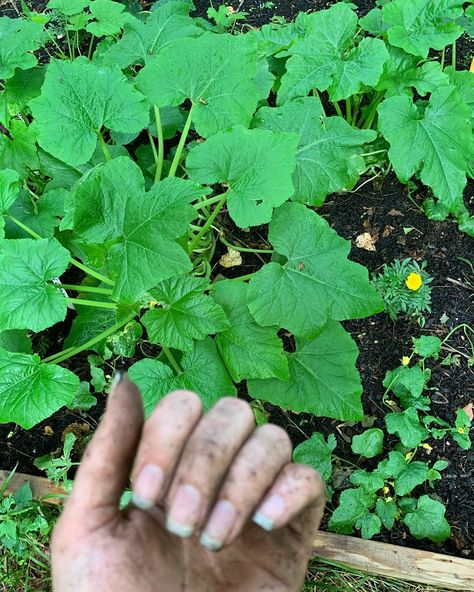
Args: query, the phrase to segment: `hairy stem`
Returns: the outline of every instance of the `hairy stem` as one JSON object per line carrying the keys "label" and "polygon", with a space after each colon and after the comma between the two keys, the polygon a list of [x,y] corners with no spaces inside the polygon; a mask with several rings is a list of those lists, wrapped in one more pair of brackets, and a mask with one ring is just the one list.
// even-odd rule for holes
{"label": "hairy stem", "polygon": [[202,209],[210,205],[212,205],[219,202],[220,201],[222,196],[218,195],[201,201],[194,204],[193,203],[193,207],[196,209]]}
{"label": "hairy stem", "polygon": [[156,124],[158,141],[158,154],[156,164],[155,179],[155,183],[161,179],[163,165],[164,155],[164,141],[163,132],[160,113],[159,109],[155,104],[154,108],[154,112]]}
{"label": "hairy stem", "polygon": [[89,300],[77,298],[66,298],[67,302],[76,305],[82,305],[96,308],[111,309],[116,309],[116,304],[111,302],[106,302]]}
{"label": "hairy stem", "polygon": [[337,114],[341,117],[344,117],[340,107],[337,101],[332,102],[332,103],[335,109]]}
{"label": "hairy stem", "polygon": [[16,218],[10,215],[7,215],[8,218],[28,234],[37,240],[42,239],[42,237],[34,231],[20,221]]}

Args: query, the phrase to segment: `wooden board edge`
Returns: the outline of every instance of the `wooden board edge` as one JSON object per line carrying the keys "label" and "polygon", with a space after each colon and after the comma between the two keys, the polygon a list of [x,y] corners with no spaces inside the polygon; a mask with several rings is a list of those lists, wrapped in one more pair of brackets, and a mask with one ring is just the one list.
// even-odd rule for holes
{"label": "wooden board edge", "polygon": [[[474,561],[396,545],[319,531],[314,540],[314,556],[363,572],[455,590],[474,591]],[[65,492],[63,488],[52,483],[46,478],[19,473],[15,473],[4,493],[13,493],[28,481],[34,497],[48,503],[59,505],[64,501]],[[0,488],[9,476],[9,471],[0,470]]]}
{"label": "wooden board edge", "polygon": [[314,540],[314,555],[358,570],[358,571],[455,590],[469,591],[474,589],[474,561],[466,559],[385,543],[319,531]]}

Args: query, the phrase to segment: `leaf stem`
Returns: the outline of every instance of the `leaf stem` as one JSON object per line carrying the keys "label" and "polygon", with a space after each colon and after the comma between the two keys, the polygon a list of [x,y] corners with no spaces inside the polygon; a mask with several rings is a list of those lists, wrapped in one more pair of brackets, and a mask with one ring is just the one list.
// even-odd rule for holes
{"label": "leaf stem", "polygon": [[195,248],[199,243],[200,239],[204,236],[211,226],[224,205],[227,199],[227,192],[222,195],[220,200],[217,204],[212,213],[204,225],[201,230],[192,240],[188,245],[188,252],[192,253]]}
{"label": "leaf stem", "polygon": [[160,112],[158,107],[154,104],[154,112],[156,124],[158,141],[158,153],[156,169],[155,174],[155,183],[161,179],[163,165],[164,155],[164,140]]}
{"label": "leaf stem", "polygon": [[162,346],[162,350],[165,355],[168,359],[173,368],[177,374],[181,374],[182,373],[182,369],[180,367],[178,363],[172,354],[169,348]]}
{"label": "leaf stem", "polygon": [[93,44],[95,37],[92,33],[89,45],[88,52],[87,56],[90,61],[92,54]]}
{"label": "leaf stem", "polygon": [[55,284],[56,287],[68,290],[73,290],[79,292],[85,292],[94,293],[108,295],[112,294],[113,290],[107,288],[103,288],[91,286],[86,286],[69,284],[65,284],[59,283],[61,284]]}
{"label": "leaf stem", "polygon": [[223,195],[219,195],[201,201],[194,204],[193,203],[193,207],[196,209],[201,209],[219,202],[221,200],[222,196]]}
{"label": "leaf stem", "polygon": [[441,64],[441,70],[444,70],[445,60],[445,48],[442,49],[441,57],[441,61],[440,66]]}
{"label": "leaf stem", "polygon": [[175,176],[177,169],[181,159],[185,143],[191,126],[194,107],[194,103],[190,110],[177,147],[168,175],[170,177]]}
{"label": "leaf stem", "polygon": [[350,124],[352,120],[352,116],[351,103],[350,97],[345,100],[346,110],[346,121]]}
{"label": "leaf stem", "polygon": [[340,107],[337,101],[332,102],[332,103],[335,109],[337,114],[341,117],[344,117]]}
{"label": "leaf stem", "polygon": [[229,248],[233,249],[240,252],[246,252],[257,253],[272,254],[274,251],[271,249],[255,249],[246,247],[242,247],[229,243],[220,233],[219,235],[219,239],[223,244]]}
{"label": "leaf stem", "polygon": [[73,52],[72,53],[70,38],[68,29],[65,27],[66,36],[68,48],[69,49],[70,59],[72,61],[74,59]]}
{"label": "leaf stem", "polygon": [[44,363],[48,363],[52,362],[57,358],[59,358],[64,355],[68,352],[73,350],[76,348],[73,346],[70,347],[62,351],[45,358],[40,362]]}
{"label": "leaf stem", "polygon": [[38,240],[43,238],[38,234],[13,216],[9,215],[7,215],[8,218],[17,225],[28,234],[34,238]]}
{"label": "leaf stem", "polygon": [[106,302],[89,300],[77,298],[66,298],[67,302],[77,305],[81,305],[93,307],[97,308],[112,309],[116,309],[116,304],[111,302]]}
{"label": "leaf stem", "polygon": [[97,130],[97,136],[101,147],[105,157],[107,161],[111,160],[111,156],[106,143],[101,132]]}
{"label": "leaf stem", "polygon": [[241,281],[245,281],[249,280],[253,277],[254,273],[251,273],[249,274],[232,278],[233,281],[237,281],[237,280]]}
{"label": "leaf stem", "polygon": [[[94,345],[105,339],[114,333],[119,329],[130,321],[135,317],[135,312],[111,327],[80,346],[68,351],[68,350],[65,351],[63,356],[59,356],[54,363],[59,363],[85,350],[90,349]],[[50,358],[46,358],[47,361]],[[46,362],[43,359],[42,362]]]}
{"label": "leaf stem", "polygon": [[457,59],[456,58],[457,48],[456,39],[452,44],[452,64],[453,70],[456,70],[456,63]]}

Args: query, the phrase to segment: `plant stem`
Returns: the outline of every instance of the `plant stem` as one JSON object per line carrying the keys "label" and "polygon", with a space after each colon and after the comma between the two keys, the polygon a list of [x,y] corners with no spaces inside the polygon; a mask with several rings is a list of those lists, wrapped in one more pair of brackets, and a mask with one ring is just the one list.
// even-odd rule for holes
{"label": "plant stem", "polygon": [[191,126],[194,105],[193,103],[190,110],[177,147],[176,152],[173,159],[168,176],[171,177],[175,176],[176,172],[182,156],[183,149]]}
{"label": "plant stem", "polygon": [[83,264],[79,261],[71,257],[70,263],[92,277],[94,277],[104,283],[111,286],[115,286],[115,282],[114,282],[105,276],[95,271]]}
{"label": "plant stem", "polygon": [[441,58],[441,70],[444,70],[445,60],[445,48],[442,49]]}
{"label": "plant stem", "polygon": [[17,225],[28,234],[37,240],[42,239],[42,237],[34,231],[20,221],[16,218],[10,215],[7,215],[8,218]]}
{"label": "plant stem", "polygon": [[111,160],[111,156],[106,143],[100,131],[97,131],[97,136],[101,147],[105,157],[107,161]]}
{"label": "plant stem", "polygon": [[318,90],[315,86],[312,90],[312,92],[313,96],[319,99],[321,104],[322,112],[323,110],[323,115],[326,116],[326,113]]}
{"label": "plant stem", "polygon": [[181,374],[182,370],[174,357],[168,347],[162,346],[162,350],[163,352],[166,356],[177,374]]}
{"label": "plant stem", "polygon": [[112,309],[116,309],[116,304],[111,302],[106,302],[89,300],[77,298],[66,298],[67,302],[77,305],[81,305],[93,307],[97,308]]}
{"label": "plant stem", "polygon": [[68,46],[70,57],[71,62],[74,58],[71,46],[70,38],[68,28],[67,30],[67,27],[65,28],[67,43]]}
{"label": "plant stem", "polygon": [[260,253],[271,254],[274,252],[272,249],[256,249],[244,247],[237,246],[230,243],[221,235],[219,235],[219,240],[226,246],[237,251],[242,252]]}
{"label": "plant stem", "polygon": [[[147,133],[151,149],[153,154],[153,158],[155,163],[156,168],[157,167],[158,161],[158,155],[155,144],[153,136],[150,131],[151,130],[147,129]],[[155,174],[155,180],[156,178],[156,172]]]}
{"label": "plant stem", "polygon": [[[133,313],[92,339],[81,345],[71,350],[70,351],[66,350],[63,355],[56,359],[54,363],[59,363],[85,350],[90,349],[94,345],[105,339],[111,335],[134,318],[135,313]],[[43,359],[42,362],[46,362]]]}
{"label": "plant stem", "polygon": [[112,294],[113,290],[107,288],[103,288],[91,286],[86,286],[69,284],[65,284],[59,283],[61,284],[55,284],[56,287],[61,288],[68,290],[73,290],[79,292],[85,292],[101,294],[108,295]]}
{"label": "plant stem", "polygon": [[351,103],[350,97],[345,100],[346,110],[346,121],[350,124],[352,120]]}
{"label": "plant stem", "polygon": [[42,360],[42,363],[50,363],[54,362],[54,360],[61,357],[66,354],[66,353],[75,349],[75,348],[76,347],[72,346],[62,351],[52,355]]}
{"label": "plant stem", "polygon": [[219,202],[220,201],[222,196],[218,195],[201,201],[194,204],[193,203],[193,207],[197,209],[201,209]]}
{"label": "plant stem", "polygon": [[155,174],[155,183],[161,179],[163,165],[164,155],[164,143],[163,132],[160,113],[159,108],[154,104],[154,111],[157,131],[158,143],[158,153],[157,164]]}
{"label": "plant stem", "polygon": [[252,278],[254,274],[253,273],[245,275],[241,276],[240,276],[233,278],[233,281],[237,281],[238,280],[242,281],[246,281]]}
{"label": "plant stem", "polygon": [[188,245],[188,252],[191,253],[199,243],[200,239],[202,238],[212,225],[215,219],[221,210],[225,203],[227,198],[227,193],[225,193],[217,204],[212,213],[204,225],[201,230],[193,239]]}
{"label": "plant stem", "polygon": [[93,44],[95,37],[94,35],[91,35],[91,37],[89,45],[88,52],[87,56],[90,61],[92,54]]}
{"label": "plant stem", "polygon": [[337,114],[341,117],[344,117],[340,107],[337,101],[332,102],[332,103],[335,109]]}
{"label": "plant stem", "polygon": [[456,40],[455,40],[452,45],[452,64],[453,70],[456,70],[456,55],[457,49]]}
{"label": "plant stem", "polygon": [[63,60],[67,59],[67,57],[58,44],[54,38],[49,31],[48,31],[46,27],[44,30],[45,30],[48,36],[58,51],[60,56]]}

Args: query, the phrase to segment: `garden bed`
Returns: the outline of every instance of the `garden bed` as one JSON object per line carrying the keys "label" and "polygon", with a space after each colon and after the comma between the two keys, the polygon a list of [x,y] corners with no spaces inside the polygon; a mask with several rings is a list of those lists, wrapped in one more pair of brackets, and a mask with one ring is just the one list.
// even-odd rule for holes
{"label": "garden bed", "polygon": [[[389,410],[383,401],[385,389],[382,385],[386,372],[398,366],[402,357],[410,354],[413,336],[432,335],[444,339],[456,325],[473,323],[474,270],[468,262],[473,261],[474,241],[451,221],[436,222],[428,219],[422,211],[422,203],[431,193],[419,183],[410,191],[391,173],[386,177],[362,177],[353,191],[330,195],[318,212],[338,234],[352,243],[350,259],[364,265],[372,275],[380,271],[383,265],[409,257],[419,262],[426,261],[427,271],[434,279],[432,285],[432,309],[423,328],[402,319],[394,321],[384,314],[344,322],[345,329],[352,335],[360,351],[358,364],[364,389],[362,401],[370,425],[385,430],[384,417]],[[467,558],[474,558],[474,451],[460,449],[451,439],[429,441],[432,449],[418,450],[417,460],[445,460],[450,463],[434,486],[434,495],[446,505],[446,516],[452,528],[452,536],[441,545],[415,539],[399,524],[373,537],[380,541]],[[61,450],[65,432],[73,432],[81,443],[95,428],[104,409],[104,399],[99,396],[97,405],[85,413],[63,409],[29,430],[10,424],[0,425],[0,468],[9,470],[18,464],[18,470],[30,474],[40,474],[33,464],[35,457]],[[466,408],[474,399],[474,367],[467,365],[473,354],[472,345],[464,331],[457,331],[444,346],[439,360],[428,363],[432,369],[431,388],[432,414],[452,424],[459,409]],[[362,431],[360,424],[288,412],[266,402],[264,406],[271,420],[283,426],[297,446],[317,431],[327,436],[335,434],[337,441],[335,468],[340,486],[346,483],[347,463],[359,464],[360,458],[351,451],[351,438]],[[301,1],[275,3],[249,0],[233,6],[249,13],[247,19],[238,27],[261,26],[277,14],[291,21],[299,11],[324,9],[333,2]],[[266,225],[254,227],[249,232],[236,229],[225,207],[216,220],[228,231],[227,240],[252,248],[268,247]],[[241,265],[227,270],[218,263],[226,248],[219,242],[211,263],[213,279],[219,274],[229,278],[254,273],[268,257],[244,252]],[[50,330],[46,343],[34,343],[48,355],[55,352],[70,330],[72,314]],[[457,43],[456,63],[459,70],[468,70],[472,50],[468,36],[463,36]],[[89,366],[85,353],[65,362],[82,380],[90,380]],[[356,238],[369,232],[375,250],[369,251],[356,246]],[[466,206],[472,210],[474,183],[470,180],[464,195]],[[356,2],[360,17],[373,8],[374,2]],[[208,5],[204,0],[197,0],[197,15],[204,16]],[[134,358],[121,359],[120,364],[127,368],[142,357],[138,355]],[[68,272],[67,280],[73,285],[82,275]],[[385,446],[389,450],[396,439],[385,433]],[[41,10],[45,3],[29,2],[33,9]],[[376,465],[370,459],[362,466],[372,470]],[[245,386],[239,384],[239,393],[246,398]],[[447,63],[451,58],[451,50],[448,46],[445,57]],[[442,362],[450,355],[451,363]],[[153,345],[147,353],[153,354]],[[426,484],[423,491],[430,492]]]}

